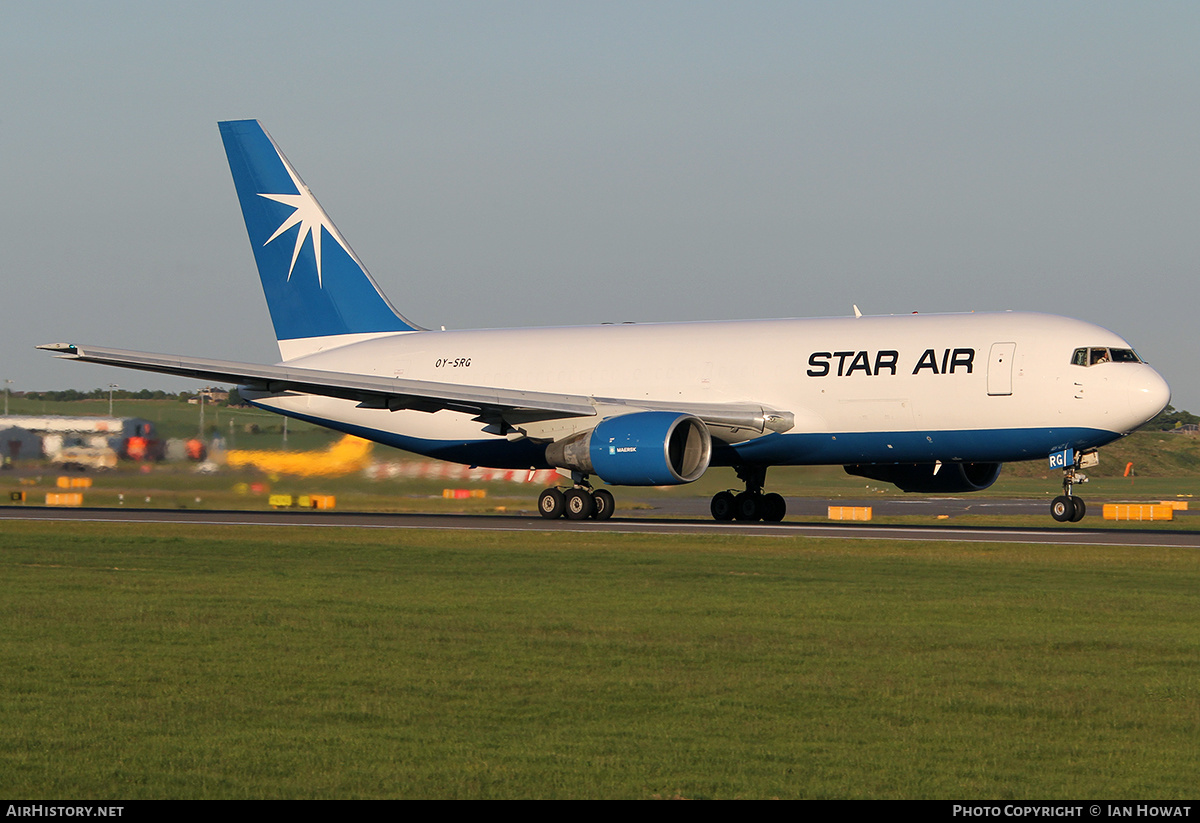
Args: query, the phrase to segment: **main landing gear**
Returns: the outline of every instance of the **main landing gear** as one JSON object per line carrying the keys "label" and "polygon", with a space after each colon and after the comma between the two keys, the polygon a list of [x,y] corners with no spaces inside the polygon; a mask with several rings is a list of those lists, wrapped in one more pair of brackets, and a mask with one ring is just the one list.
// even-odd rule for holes
{"label": "main landing gear", "polygon": [[1072,465],[1064,469],[1063,488],[1063,495],[1055,497],[1051,504],[1051,514],[1055,521],[1062,522],[1079,522],[1085,516],[1086,506],[1082,498],[1073,495],[1073,484],[1078,483],[1086,483],[1088,478],[1079,470],[1082,455],[1076,454]]}
{"label": "main landing gear", "polygon": [[555,487],[545,489],[538,497],[538,510],[542,517],[552,520],[562,516],[574,520],[583,520],[587,519],[606,520],[612,517],[615,507],[614,496],[607,489],[592,490],[585,477],[580,477],[573,488],[563,491]]}
{"label": "main landing gear", "polygon": [[765,482],[766,466],[735,466],[738,478],[746,483],[746,491],[735,494],[731,491],[722,491],[713,496],[710,506],[711,515],[718,521],[726,520],[778,522],[786,516],[786,503],[781,495],[774,493],[763,494],[762,489]]}

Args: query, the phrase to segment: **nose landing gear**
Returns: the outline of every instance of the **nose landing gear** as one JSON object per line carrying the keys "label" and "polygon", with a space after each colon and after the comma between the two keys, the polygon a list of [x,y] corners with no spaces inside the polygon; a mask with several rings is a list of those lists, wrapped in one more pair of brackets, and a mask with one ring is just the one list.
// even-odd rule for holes
{"label": "nose landing gear", "polygon": [[1059,522],[1077,522],[1085,516],[1086,506],[1082,498],[1071,495],[1060,495],[1053,499],[1051,506],[1052,517]]}
{"label": "nose landing gear", "polygon": [[[1068,466],[1064,468],[1063,487],[1063,494],[1054,498],[1051,504],[1051,515],[1056,522],[1079,522],[1085,516],[1086,506],[1082,498],[1073,495],[1073,484],[1078,483],[1086,483],[1088,479],[1080,470],[1084,458],[1088,456],[1078,452],[1073,457],[1073,462]],[[1093,452],[1090,456],[1094,461],[1099,462]]]}

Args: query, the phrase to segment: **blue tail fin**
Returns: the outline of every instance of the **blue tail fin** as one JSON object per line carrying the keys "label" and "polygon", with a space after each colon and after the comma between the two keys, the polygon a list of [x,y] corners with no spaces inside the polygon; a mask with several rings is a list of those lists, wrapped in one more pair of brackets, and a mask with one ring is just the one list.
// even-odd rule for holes
{"label": "blue tail fin", "polygon": [[285,358],[323,348],[320,339],[343,335],[362,335],[421,330],[394,310],[353,251],[268,134],[256,120],[219,122],[220,130],[276,334]]}

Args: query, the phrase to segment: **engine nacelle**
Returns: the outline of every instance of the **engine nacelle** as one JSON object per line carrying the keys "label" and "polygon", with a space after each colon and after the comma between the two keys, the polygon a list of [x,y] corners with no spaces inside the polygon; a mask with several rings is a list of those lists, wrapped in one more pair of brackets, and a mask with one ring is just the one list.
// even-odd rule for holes
{"label": "engine nacelle", "polygon": [[702,476],[710,463],[712,447],[711,436],[704,422],[695,416],[681,413],[647,411],[607,418],[590,431],[549,445],[546,450],[546,460],[553,466],[596,475],[608,484],[656,486],[690,483]]}
{"label": "engine nacelle", "polygon": [[866,464],[847,465],[843,468],[849,474],[894,484],[904,492],[929,493],[955,493],[979,491],[990,487],[998,478],[1002,467],[1001,463],[943,463],[935,475],[934,464],[894,464],[888,465]]}

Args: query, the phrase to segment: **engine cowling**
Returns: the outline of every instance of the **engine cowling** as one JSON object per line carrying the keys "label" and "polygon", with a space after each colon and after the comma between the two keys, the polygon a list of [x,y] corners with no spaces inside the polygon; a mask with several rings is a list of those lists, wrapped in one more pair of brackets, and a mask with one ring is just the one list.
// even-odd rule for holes
{"label": "engine cowling", "polygon": [[1001,463],[944,463],[934,475],[934,464],[898,464],[884,465],[862,464],[844,466],[845,471],[849,474],[894,484],[904,492],[925,493],[955,493],[979,491],[988,488],[998,479],[1002,467]]}
{"label": "engine cowling", "polygon": [[692,415],[673,412],[638,412],[605,419],[590,431],[549,445],[546,450],[547,461],[553,466],[596,475],[608,484],[653,486],[686,484],[698,480],[709,466],[712,448],[711,435],[703,421]]}

